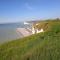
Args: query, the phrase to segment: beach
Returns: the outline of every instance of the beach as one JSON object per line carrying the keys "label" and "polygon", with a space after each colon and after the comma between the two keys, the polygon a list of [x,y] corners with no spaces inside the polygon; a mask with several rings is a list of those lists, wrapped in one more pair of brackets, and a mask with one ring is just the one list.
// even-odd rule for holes
{"label": "beach", "polygon": [[17,30],[16,28],[17,32],[21,33],[23,36],[24,37],[31,35],[32,35],[32,33],[29,29],[23,28],[17,28]]}

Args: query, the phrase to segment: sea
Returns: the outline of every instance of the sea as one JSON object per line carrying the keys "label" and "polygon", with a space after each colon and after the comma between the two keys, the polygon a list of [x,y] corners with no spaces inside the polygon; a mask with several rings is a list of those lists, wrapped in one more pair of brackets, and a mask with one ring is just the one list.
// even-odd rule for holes
{"label": "sea", "polygon": [[18,28],[25,28],[26,27],[23,22],[18,22],[20,23],[10,23],[0,24],[0,44],[6,42],[7,42],[18,39],[22,37],[23,37],[23,36],[15,30]]}

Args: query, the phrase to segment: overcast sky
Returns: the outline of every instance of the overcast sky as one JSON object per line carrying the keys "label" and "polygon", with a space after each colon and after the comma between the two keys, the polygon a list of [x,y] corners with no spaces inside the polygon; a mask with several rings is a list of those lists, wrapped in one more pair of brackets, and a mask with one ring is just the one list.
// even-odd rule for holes
{"label": "overcast sky", "polygon": [[42,19],[55,18],[60,17],[60,0],[0,0],[0,23],[12,22],[16,22],[29,20],[36,19],[34,20],[38,19]]}

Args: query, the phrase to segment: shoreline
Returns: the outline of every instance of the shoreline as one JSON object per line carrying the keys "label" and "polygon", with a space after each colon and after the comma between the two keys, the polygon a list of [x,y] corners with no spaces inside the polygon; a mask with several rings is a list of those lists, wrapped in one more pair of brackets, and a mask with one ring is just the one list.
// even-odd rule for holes
{"label": "shoreline", "polygon": [[23,35],[23,37],[24,37],[32,35],[32,33],[29,29],[23,28],[18,28],[15,30]]}

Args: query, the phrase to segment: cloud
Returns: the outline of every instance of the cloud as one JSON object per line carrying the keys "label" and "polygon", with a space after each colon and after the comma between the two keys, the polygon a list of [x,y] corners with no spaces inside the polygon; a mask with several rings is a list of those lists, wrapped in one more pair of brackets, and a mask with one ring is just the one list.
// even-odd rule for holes
{"label": "cloud", "polygon": [[30,10],[34,9],[30,6],[30,4],[29,3],[25,3],[26,8]]}

